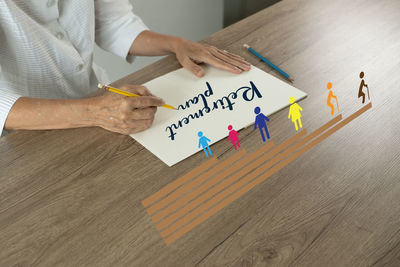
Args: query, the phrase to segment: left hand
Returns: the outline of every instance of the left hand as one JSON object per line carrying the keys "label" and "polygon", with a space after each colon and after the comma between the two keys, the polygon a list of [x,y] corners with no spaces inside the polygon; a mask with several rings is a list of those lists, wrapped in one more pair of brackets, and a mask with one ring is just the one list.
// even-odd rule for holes
{"label": "left hand", "polygon": [[250,70],[250,63],[246,62],[242,57],[206,44],[203,44],[179,38],[174,41],[174,51],[176,55],[177,59],[184,68],[190,71],[198,77],[202,77],[205,73],[202,67],[198,65],[202,63],[206,63],[218,68],[232,72],[238,74]]}

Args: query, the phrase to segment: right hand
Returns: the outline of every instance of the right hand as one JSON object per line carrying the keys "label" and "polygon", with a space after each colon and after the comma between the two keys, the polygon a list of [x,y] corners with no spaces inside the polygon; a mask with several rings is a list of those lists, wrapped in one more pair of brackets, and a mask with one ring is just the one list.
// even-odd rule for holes
{"label": "right hand", "polygon": [[127,85],[120,87],[121,90],[140,95],[142,97],[130,97],[124,96],[111,92],[106,92],[104,95],[94,98],[95,112],[93,115],[95,119],[94,124],[110,131],[127,135],[146,130],[152,125],[156,111],[158,106],[161,106],[166,103],[161,99],[151,94],[149,90],[144,86],[130,85]]}

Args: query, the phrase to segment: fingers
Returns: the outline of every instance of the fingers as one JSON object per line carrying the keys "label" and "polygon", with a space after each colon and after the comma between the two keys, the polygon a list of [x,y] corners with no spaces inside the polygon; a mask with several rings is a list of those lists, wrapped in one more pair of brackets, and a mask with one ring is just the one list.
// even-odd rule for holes
{"label": "fingers", "polygon": [[246,61],[241,57],[237,55],[230,53],[226,51],[221,51],[221,50],[216,48],[216,50],[212,50],[213,55],[221,59],[222,60],[227,62],[233,65],[238,67],[244,71],[249,71],[251,66],[251,64]]}
{"label": "fingers", "polygon": [[143,96],[152,96],[152,94],[145,86],[135,85],[131,85],[127,84],[129,85],[125,85],[119,88],[121,89],[121,90],[132,93],[137,94]]}
{"label": "fingers", "polygon": [[116,132],[127,135],[134,133],[140,132],[150,128],[154,120],[156,110],[155,106],[154,108],[136,109],[130,112],[124,112],[118,115],[112,119],[113,123],[103,128]]}
{"label": "fingers", "polygon": [[99,97],[99,101],[97,102],[98,107],[96,120],[94,124],[110,131],[128,135],[129,134],[136,133],[148,129],[152,124],[154,120],[157,107],[165,104],[161,98],[152,95],[148,89],[143,86],[130,85],[127,85],[120,87],[121,90],[140,95],[140,97],[132,97],[122,96],[118,94],[112,93]]}
{"label": "fingers", "polygon": [[182,66],[190,71],[198,77],[202,77],[205,73],[203,69],[197,64],[202,63],[207,63],[218,68],[226,70],[238,74],[244,71],[248,71],[251,67],[250,63],[246,62],[242,57],[226,51],[223,51],[213,46],[208,45],[186,40],[181,40],[177,43],[179,47],[175,49],[175,53],[178,60]]}
{"label": "fingers", "polygon": [[129,133],[128,134],[138,133],[139,132],[144,131],[150,128],[153,123],[153,119],[146,119],[142,120],[135,120],[126,125],[125,131]]}
{"label": "fingers", "polygon": [[137,120],[153,120],[157,109],[156,107],[148,107],[150,108],[134,109],[129,115],[130,119]]}
{"label": "fingers", "polygon": [[210,47],[209,49],[211,56],[210,58],[211,64],[215,64],[214,66],[230,71],[234,73],[241,73],[242,71],[246,71],[250,70],[250,64],[240,57],[230,53],[222,51],[214,47]]}
{"label": "fingers", "polygon": [[240,56],[229,52],[225,50],[221,50],[217,48],[215,48],[219,51],[217,52],[220,52],[229,56],[230,57],[235,58],[241,61],[242,61],[247,64],[249,65],[251,64],[246,61],[245,60],[244,58]]}
{"label": "fingers", "polygon": [[135,122],[135,127],[133,127],[130,131],[131,133],[135,133],[140,132],[146,130],[151,127],[152,123],[153,125],[153,120],[140,120]]}
{"label": "fingers", "polygon": [[241,69],[234,65],[219,58],[214,56],[215,55],[210,54],[210,56],[207,56],[203,61],[215,67],[231,72],[236,74],[240,74],[242,71]]}
{"label": "fingers", "polygon": [[[203,69],[189,58],[190,57],[185,56],[185,57],[180,59],[178,58],[179,61],[183,67],[191,72],[198,77],[203,77],[205,73]],[[197,60],[196,60],[196,62],[201,62]]]}
{"label": "fingers", "polygon": [[154,107],[161,106],[165,104],[164,100],[158,97],[152,96],[143,96],[139,97],[132,97],[128,98],[127,104],[129,105],[131,110],[136,108],[137,109],[145,108],[150,107]]}

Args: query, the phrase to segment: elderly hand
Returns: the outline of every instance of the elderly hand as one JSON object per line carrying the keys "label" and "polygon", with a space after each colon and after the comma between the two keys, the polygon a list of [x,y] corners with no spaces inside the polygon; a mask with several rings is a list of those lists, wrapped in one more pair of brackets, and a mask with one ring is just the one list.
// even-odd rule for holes
{"label": "elderly hand", "polygon": [[198,65],[201,63],[207,63],[215,67],[232,72],[238,74],[244,71],[250,71],[250,63],[246,62],[243,58],[237,55],[219,49],[213,46],[203,44],[180,38],[177,38],[174,40],[173,51],[176,55],[177,59],[184,68],[187,69],[197,76],[201,77],[205,75],[203,68]]}
{"label": "elderly hand", "polygon": [[162,106],[165,102],[160,98],[156,97],[149,92],[145,86],[127,85],[120,87],[121,90],[140,95],[142,97],[130,97],[124,96],[110,92],[108,92],[101,96],[93,98],[92,106],[96,109],[92,113],[94,117],[94,124],[110,131],[120,133],[126,135],[146,130],[152,125],[156,111],[158,106]]}

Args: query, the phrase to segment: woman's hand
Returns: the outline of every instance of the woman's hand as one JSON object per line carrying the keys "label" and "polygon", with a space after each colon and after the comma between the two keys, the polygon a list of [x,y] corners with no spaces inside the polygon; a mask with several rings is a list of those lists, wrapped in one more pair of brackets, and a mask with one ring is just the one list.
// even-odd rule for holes
{"label": "woman's hand", "polygon": [[205,75],[203,68],[198,64],[203,63],[207,63],[215,67],[232,72],[238,74],[244,71],[249,71],[251,65],[239,56],[217,48],[216,47],[187,40],[180,38],[174,38],[172,48],[173,46],[173,51],[176,55],[177,59],[183,67],[187,69],[197,76],[197,77],[201,77]]}
{"label": "woman's hand", "polygon": [[110,92],[105,93],[101,96],[78,99],[45,99],[21,97],[15,103],[9,113],[5,125],[5,129],[10,130],[36,130],[61,129],[98,126],[111,131],[127,135],[133,133],[145,130],[151,126],[157,107],[164,104],[163,100],[154,96],[143,86],[127,85],[120,88],[123,90],[137,94],[142,95],[141,97],[128,97]]}
{"label": "woman's hand", "polygon": [[206,63],[218,68],[223,69],[238,74],[244,71],[250,70],[250,64],[241,57],[237,55],[228,52],[209,45],[199,43],[173,36],[165,35],[146,30],[139,34],[131,46],[129,52],[130,55],[139,56],[159,56],[174,53],[181,65],[199,77],[204,76],[204,70],[198,65],[201,63]]}
{"label": "woman's hand", "polygon": [[152,125],[156,111],[158,106],[165,104],[163,100],[153,95],[144,86],[127,85],[120,87],[121,90],[141,95],[141,97],[129,97],[109,92],[101,96],[94,98],[92,104],[94,120],[94,124],[110,131],[127,135],[146,130]]}

